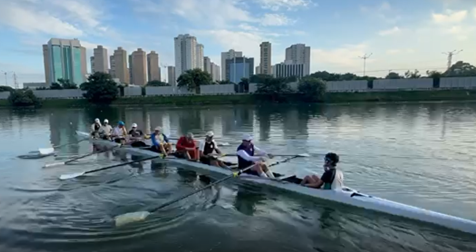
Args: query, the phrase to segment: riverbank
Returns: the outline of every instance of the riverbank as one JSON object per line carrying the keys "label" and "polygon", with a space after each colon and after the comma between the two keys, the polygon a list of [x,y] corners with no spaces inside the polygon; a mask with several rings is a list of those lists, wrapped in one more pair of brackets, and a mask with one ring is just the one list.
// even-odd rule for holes
{"label": "riverbank", "polygon": [[[447,101],[476,101],[476,90],[432,90],[430,91],[407,91],[385,92],[338,93],[327,93],[325,97],[324,103],[334,104],[343,103],[349,103],[392,102],[404,102]],[[223,105],[246,104],[256,104],[270,101],[269,97],[259,95],[239,94],[234,95],[211,95],[189,96],[157,96],[145,97],[119,98],[110,105],[117,106],[142,105],[164,105],[168,106],[172,105],[176,106],[195,105]],[[47,108],[56,107],[74,108],[75,107],[86,107],[91,105],[86,99],[48,99],[41,101],[43,107]],[[302,103],[302,95],[290,95],[281,98],[281,102],[288,103]],[[0,100],[0,107],[9,107],[8,100]]]}

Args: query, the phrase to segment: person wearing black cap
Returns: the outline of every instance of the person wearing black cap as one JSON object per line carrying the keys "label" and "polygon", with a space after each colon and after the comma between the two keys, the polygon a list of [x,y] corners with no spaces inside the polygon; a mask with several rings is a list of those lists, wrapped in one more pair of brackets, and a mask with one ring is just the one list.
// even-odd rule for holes
{"label": "person wearing black cap", "polygon": [[336,166],[339,161],[339,156],[334,153],[327,153],[324,159],[324,164],[323,166],[325,171],[320,179],[317,175],[306,176],[302,181],[301,185],[308,187],[315,188],[319,189],[319,188],[323,187],[323,189],[333,189],[342,188],[343,184],[343,173],[339,170],[336,169]]}

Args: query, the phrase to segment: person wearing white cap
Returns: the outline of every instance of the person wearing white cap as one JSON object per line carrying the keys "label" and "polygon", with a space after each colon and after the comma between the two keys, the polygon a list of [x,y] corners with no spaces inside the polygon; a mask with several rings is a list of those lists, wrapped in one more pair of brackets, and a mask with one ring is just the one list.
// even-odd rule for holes
{"label": "person wearing white cap", "polygon": [[152,145],[151,150],[166,155],[170,153],[171,151],[171,145],[169,144],[169,140],[166,135],[162,133],[162,128],[159,126],[157,126],[154,131],[150,136],[152,143]]}
{"label": "person wearing white cap", "polygon": [[213,140],[214,134],[212,131],[208,131],[205,137],[205,141],[200,141],[199,152],[200,158],[200,162],[204,164],[211,165],[215,166],[229,169],[229,167],[222,161],[212,155],[214,151],[218,154],[221,154],[221,152],[217,147],[217,143]]}
{"label": "person wearing white cap", "polygon": [[[245,134],[242,138],[242,142],[237,149],[238,165],[239,169],[243,169],[252,166],[254,167],[244,172],[246,173],[259,176],[265,178],[275,178],[273,174],[269,169],[265,162],[264,156],[268,156],[269,158],[273,158],[272,154],[268,154],[264,151],[255,146],[252,142],[252,136]],[[257,154],[255,157],[255,153]]]}
{"label": "person wearing white cap", "polygon": [[135,123],[133,123],[129,132],[128,131],[129,139],[132,141],[131,146],[134,147],[143,147],[147,146],[142,140],[144,136],[143,132],[139,129],[138,130],[138,125]]}
{"label": "person wearing white cap", "polygon": [[94,138],[98,138],[99,136],[99,132],[102,126],[100,121],[101,120],[97,118],[93,121],[95,122],[91,125],[91,136]]}
{"label": "person wearing white cap", "polygon": [[109,123],[108,119],[104,119],[103,124],[100,131],[100,135],[102,139],[109,140],[111,139],[111,136],[113,129],[111,125],[109,125]]}

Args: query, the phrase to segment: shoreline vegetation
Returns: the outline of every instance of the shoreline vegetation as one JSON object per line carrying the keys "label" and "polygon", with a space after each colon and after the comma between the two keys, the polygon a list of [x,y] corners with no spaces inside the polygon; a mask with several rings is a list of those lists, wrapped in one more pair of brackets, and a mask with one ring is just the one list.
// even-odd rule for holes
{"label": "shoreline vegetation", "polygon": [[[332,104],[363,103],[376,103],[407,102],[443,102],[476,101],[476,90],[427,90],[423,91],[403,91],[381,92],[349,93],[326,93],[321,101],[311,103]],[[234,94],[232,95],[208,95],[174,96],[160,96],[119,98],[113,101],[108,105],[113,106],[148,105],[178,106],[197,105],[226,105],[279,103],[301,104],[310,102],[303,100],[301,94],[290,94],[282,96],[279,101],[273,101],[268,95],[250,94]],[[72,108],[78,108],[92,106],[97,106],[86,99],[39,99],[42,108],[51,108],[55,107]],[[0,107],[7,108],[11,106],[7,100],[0,100]]]}

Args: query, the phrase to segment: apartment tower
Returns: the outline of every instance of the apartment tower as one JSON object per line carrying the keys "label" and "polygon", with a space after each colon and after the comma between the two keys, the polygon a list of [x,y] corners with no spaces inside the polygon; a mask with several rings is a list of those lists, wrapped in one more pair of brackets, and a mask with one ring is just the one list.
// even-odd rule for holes
{"label": "apartment tower", "polygon": [[147,57],[145,51],[144,51],[140,48],[137,49],[137,50],[132,53],[132,68],[131,66],[133,79],[131,82],[132,84],[144,86],[147,82]]}
{"label": "apartment tower", "polygon": [[269,42],[262,42],[260,45],[260,74],[272,75],[272,56],[271,58],[272,50],[271,43]]}
{"label": "apartment tower", "polygon": [[310,47],[305,45],[306,44],[294,44],[287,48],[286,47],[285,56],[285,62],[295,64],[300,64],[304,65],[303,73],[304,75],[305,76],[310,74],[310,55],[311,49]]}
{"label": "apartment tower", "polygon": [[[183,72],[190,70],[198,67],[197,52],[197,38],[188,34],[181,34],[174,38],[175,67],[175,75],[177,79]],[[201,58],[203,60],[203,54]]]}
{"label": "apartment tower", "polygon": [[203,62],[204,54],[204,46],[201,44],[197,44],[196,49],[196,68],[203,70],[204,70],[204,60]]}
{"label": "apartment tower", "polygon": [[98,45],[93,51],[94,57],[93,55],[94,64],[94,68],[92,69],[92,73],[99,72],[108,73],[109,66],[108,61],[108,56],[107,49],[102,46],[103,45]]}
{"label": "apartment tower", "polygon": [[173,66],[168,66],[167,69],[168,84],[172,86],[176,86],[176,82],[175,67]]}
{"label": "apartment tower", "polygon": [[113,65],[112,62],[114,62],[114,67],[111,67],[111,72],[115,73],[114,74],[113,78],[118,78],[121,83],[130,83],[130,76],[127,65],[127,60],[128,58],[127,51],[122,48],[123,47],[118,47],[114,52],[113,56],[113,60],[111,60],[111,65]]}
{"label": "apartment tower", "polygon": [[155,51],[151,51],[148,55],[147,53],[147,65],[148,81],[156,80],[160,81],[160,75],[159,60],[159,56]]}
{"label": "apartment tower", "polygon": [[226,80],[226,69],[225,64],[226,66],[226,60],[235,58],[236,57],[242,57],[243,55],[243,53],[232,49],[227,52],[222,52],[221,55],[221,78],[222,80]]}

